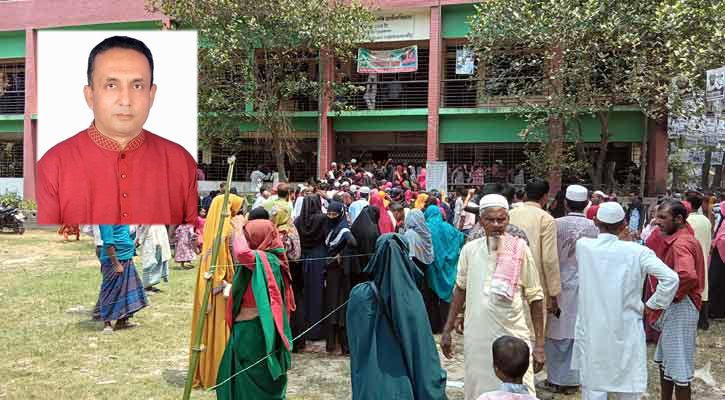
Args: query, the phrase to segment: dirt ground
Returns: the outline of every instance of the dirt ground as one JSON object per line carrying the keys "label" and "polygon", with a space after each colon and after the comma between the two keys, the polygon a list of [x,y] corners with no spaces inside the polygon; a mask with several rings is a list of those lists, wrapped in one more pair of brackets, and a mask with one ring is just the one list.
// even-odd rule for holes
{"label": "dirt ground", "polygon": [[[135,319],[140,327],[107,335],[102,333],[102,323],[90,320],[90,313],[97,298],[101,278],[91,238],[83,235],[80,241],[65,242],[52,231],[29,230],[24,236],[0,235],[0,354],[4,362],[0,363],[0,399],[109,399],[114,398],[181,399],[187,366],[192,303],[196,270],[180,270],[172,260],[169,282],[159,286],[164,292],[150,295],[150,306],[138,313]],[[349,359],[318,354],[295,355],[288,379],[288,399],[351,399]],[[696,360],[697,371],[693,399],[725,399],[725,322],[716,321],[708,332],[699,332]],[[454,335],[457,355],[450,361],[441,356],[450,384],[464,381],[462,337]],[[650,363],[649,399],[659,399],[659,387],[654,365]],[[448,399],[463,399],[463,390],[449,386]],[[214,399],[214,393],[194,391],[191,399]],[[581,395],[556,397],[560,399],[579,399]]]}

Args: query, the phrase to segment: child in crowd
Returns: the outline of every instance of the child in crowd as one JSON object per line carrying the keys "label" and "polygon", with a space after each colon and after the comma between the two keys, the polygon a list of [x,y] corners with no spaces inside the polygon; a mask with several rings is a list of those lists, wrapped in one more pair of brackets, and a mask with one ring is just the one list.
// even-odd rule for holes
{"label": "child in crowd", "polygon": [[496,376],[503,382],[501,390],[484,393],[477,400],[538,400],[535,396],[530,395],[527,388],[523,383],[523,378],[529,366],[530,358],[529,347],[523,340],[510,336],[502,336],[495,340],[492,346],[493,356],[493,366]]}

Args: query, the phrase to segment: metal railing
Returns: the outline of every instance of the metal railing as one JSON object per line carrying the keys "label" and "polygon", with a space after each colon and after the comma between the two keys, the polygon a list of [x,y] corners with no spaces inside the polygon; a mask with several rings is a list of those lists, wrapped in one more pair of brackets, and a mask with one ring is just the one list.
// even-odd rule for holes
{"label": "metal railing", "polygon": [[23,143],[20,141],[0,141],[0,177],[14,177],[19,178],[23,177]]}
{"label": "metal railing", "polygon": [[23,114],[25,102],[25,68],[23,63],[0,63],[0,114]]}
{"label": "metal railing", "polygon": [[392,81],[362,82],[352,82],[352,84],[363,89],[353,95],[345,98],[338,99],[338,102],[346,106],[351,106],[356,110],[406,109],[411,108],[426,108],[428,103],[428,80],[412,80],[410,81]]}

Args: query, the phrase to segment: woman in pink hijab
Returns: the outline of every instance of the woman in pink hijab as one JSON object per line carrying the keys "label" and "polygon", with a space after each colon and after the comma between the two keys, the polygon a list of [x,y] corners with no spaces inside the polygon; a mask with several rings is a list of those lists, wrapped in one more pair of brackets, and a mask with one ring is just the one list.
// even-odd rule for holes
{"label": "woman in pink hijab", "polygon": [[717,227],[715,238],[712,243],[711,262],[709,267],[708,282],[709,280],[708,318],[725,318],[725,222],[725,202],[720,202],[720,221]]}
{"label": "woman in pink hijab", "polygon": [[420,173],[418,176],[418,183],[421,190],[425,190],[426,186],[426,168],[422,168]]}

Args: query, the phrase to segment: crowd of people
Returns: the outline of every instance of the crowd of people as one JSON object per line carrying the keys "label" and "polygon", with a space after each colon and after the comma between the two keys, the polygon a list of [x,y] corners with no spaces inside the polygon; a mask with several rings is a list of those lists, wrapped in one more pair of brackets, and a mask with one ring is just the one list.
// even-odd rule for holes
{"label": "crowd of people", "polygon": [[[725,317],[723,262],[725,235],[720,212],[701,193],[692,190],[677,198],[666,198],[647,211],[639,198],[631,196],[626,210],[613,195],[571,184],[550,202],[548,182],[532,178],[520,192],[508,183],[496,182],[448,193],[425,189],[425,171],[384,163],[377,166],[384,175],[358,170],[353,162],[332,168],[321,180],[307,184],[262,184],[254,202],[222,188],[203,202],[198,226],[178,226],[173,234],[177,263],[189,263],[199,255],[191,332],[195,332],[202,312],[206,314],[201,337],[198,362],[193,381],[195,387],[216,388],[218,399],[283,399],[293,352],[317,352],[350,357],[353,399],[388,399],[393,392],[404,398],[445,399],[446,377],[433,334],[440,334],[440,348],[445,358],[454,356],[453,331],[464,337],[465,399],[551,398],[552,394],[583,392],[583,399],[606,399],[608,392],[621,399],[639,399],[647,389],[647,340],[657,344],[654,360],[660,365],[662,399],[690,399],[697,328],[707,329],[708,319]],[[109,331],[130,326],[129,317],[148,304],[146,293],[168,277],[169,241],[165,226],[136,227],[134,241],[128,226],[98,227],[99,254],[103,278],[97,313]],[[131,260],[137,248],[142,252],[143,273],[140,279]],[[201,311],[207,280],[212,283],[206,309]],[[215,256],[213,242],[220,225],[222,240]],[[533,375],[545,368],[547,380],[535,383]]]}

